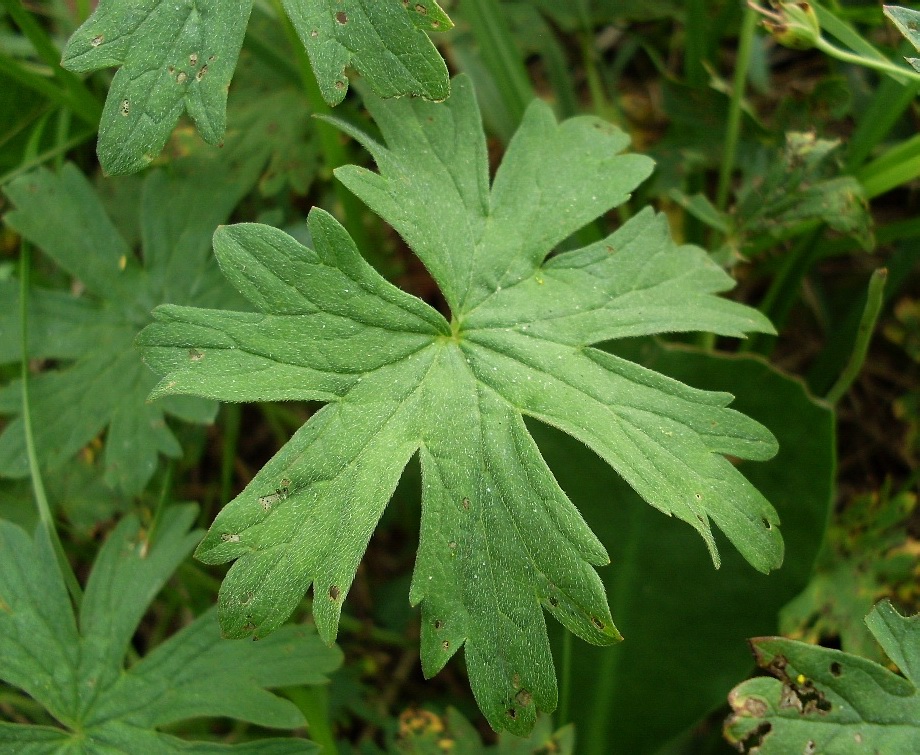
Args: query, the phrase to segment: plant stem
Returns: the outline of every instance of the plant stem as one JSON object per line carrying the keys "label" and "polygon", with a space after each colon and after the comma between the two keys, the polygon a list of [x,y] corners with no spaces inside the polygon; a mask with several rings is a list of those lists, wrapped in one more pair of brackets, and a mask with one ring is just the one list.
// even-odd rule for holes
{"label": "plant stem", "polygon": [[829,56],[841,61],[858,65],[891,75],[907,78],[920,81],[920,72],[888,61],[869,58],[847,51],[832,44],[824,38],[819,36],[816,42],[815,47]]}
{"label": "plant stem", "polygon": [[727,208],[732,172],[735,166],[737,148],[740,132],[743,94],[745,89],[758,17],[757,13],[749,6],[745,6],[743,19],[739,39],[739,45],[734,75],[724,147],[717,191],[716,206],[721,212]]}
{"label": "plant stem", "polygon": [[17,177],[42,164],[57,157],[57,155],[64,153],[88,140],[97,132],[93,129],[79,132],[63,143],[25,160],[18,166],[0,177],[0,186],[4,185]]}
{"label": "plant stem", "polygon": [[571,632],[565,631],[562,638],[562,659],[561,678],[557,725],[562,726],[569,723],[571,715],[570,711],[572,687],[572,664],[573,652]]}
{"label": "plant stem", "polygon": [[329,718],[328,687],[317,685],[317,686],[289,688],[285,690],[285,695],[300,709],[307,721],[311,739],[322,747],[322,755],[337,755],[338,751]]}
{"label": "plant stem", "polygon": [[837,381],[828,392],[825,398],[830,404],[836,404],[845,394],[858,375],[865,360],[873,332],[884,301],[884,290],[889,271],[885,268],[879,268],[874,271],[870,279],[866,303],[856,336],[852,352],[846,366]]}
{"label": "plant stem", "polygon": [[39,466],[32,427],[29,393],[28,315],[30,256],[29,242],[22,238],[20,249],[20,314],[22,418],[26,449],[33,490],[41,526],[49,540],[57,558],[61,572],[74,604],[78,607],[82,600],[82,590],[67,557],[57,532],[47,497]]}

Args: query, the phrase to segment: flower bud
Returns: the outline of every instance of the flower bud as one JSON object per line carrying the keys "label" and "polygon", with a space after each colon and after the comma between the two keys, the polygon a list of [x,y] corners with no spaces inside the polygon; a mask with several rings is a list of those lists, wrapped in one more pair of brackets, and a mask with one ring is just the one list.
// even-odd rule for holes
{"label": "flower bud", "polygon": [[755,6],[751,6],[766,17],[762,24],[780,44],[795,49],[808,49],[816,46],[821,33],[820,24],[814,10],[808,2],[773,2],[774,12]]}

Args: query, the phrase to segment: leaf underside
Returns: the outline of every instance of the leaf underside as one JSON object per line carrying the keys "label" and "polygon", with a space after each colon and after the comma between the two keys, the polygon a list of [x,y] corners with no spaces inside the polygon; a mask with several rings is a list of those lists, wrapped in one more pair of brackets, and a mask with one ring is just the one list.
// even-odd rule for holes
{"label": "leaf underside", "polygon": [[[219,144],[226,129],[227,92],[234,72],[254,0],[101,0],[90,18],[74,33],[64,49],[62,65],[73,72],[86,72],[117,66],[103,111],[97,152],[103,169],[110,174],[134,173],[149,164],[161,151],[178,118],[187,111],[208,143]],[[440,101],[448,95],[449,85],[445,64],[424,32],[450,29],[451,22],[434,0],[406,4],[399,0],[284,0],[284,6],[307,50],[325,101],[335,105],[344,98],[348,85],[345,68],[353,65],[382,96],[414,95]]]}
{"label": "leaf underside", "polygon": [[[525,415],[558,427],[591,447],[653,505],[698,529],[718,564],[711,519],[759,571],[780,565],[783,547],[773,509],[722,454],[762,460],[775,453],[775,440],[765,428],[727,407],[731,395],[699,391],[589,346],[624,336],[703,329],[729,335],[772,328],[757,312],[715,296],[733,283],[699,248],[675,246],[663,217],[645,210],[609,237],[584,249],[548,256],[557,244],[625,199],[652,169],[648,158],[619,154],[628,144],[622,132],[594,117],[557,123],[545,103],[532,104],[491,185],[481,119],[468,80],[458,77],[447,105],[370,99],[368,105],[387,142],[385,147],[343,125],[372,152],[379,174],[351,166],[337,171],[338,177],[403,236],[438,283],[452,311],[452,321],[382,279],[361,257],[347,233],[327,213],[315,208],[308,219],[314,250],[267,226],[245,224],[219,229],[213,241],[223,272],[257,309],[255,314],[163,306],[138,341],[150,366],[165,375],[152,396],[188,393],[226,401],[302,399],[328,402],[221,512],[196,553],[206,563],[234,562],[221,588],[219,615],[229,636],[265,636],[283,622],[313,584],[315,624],[327,642],[335,638],[341,608],[368,540],[409,459],[418,453],[422,471],[422,522],[410,601],[422,606],[422,665],[433,676],[463,644],[473,692],[493,728],[523,733],[532,729],[538,710],[553,710],[557,693],[543,610],[588,642],[604,645],[619,640],[595,566],[607,563],[607,553],[553,478],[523,422]],[[546,166],[547,155],[562,155],[558,165]]]}

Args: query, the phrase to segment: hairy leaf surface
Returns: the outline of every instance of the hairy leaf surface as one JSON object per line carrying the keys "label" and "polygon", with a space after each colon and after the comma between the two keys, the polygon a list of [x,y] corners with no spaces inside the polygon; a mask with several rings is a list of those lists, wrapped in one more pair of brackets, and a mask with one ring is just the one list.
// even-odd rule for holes
{"label": "hairy leaf surface", "polygon": [[[5,216],[6,222],[74,277],[78,295],[36,288],[29,293],[29,357],[64,361],[63,365],[35,376],[30,386],[35,444],[44,466],[56,468],[105,430],[105,476],[111,486],[130,495],[142,489],[154,472],[159,454],[175,457],[182,451],[165,421],[166,413],[194,423],[212,421],[217,406],[188,396],[153,405],[145,400],[157,380],[133,346],[135,336],[150,320],[149,312],[155,304],[167,301],[208,305],[239,305],[243,301],[221,276],[208,247],[214,227],[224,220],[258,176],[266,152],[241,146],[242,159],[196,159],[178,163],[171,174],[156,172],[144,180],[138,212],[142,247],[142,260],[114,226],[88,180],[71,164],[57,174],[43,169],[13,181],[5,190],[15,208]],[[0,303],[0,360],[19,361],[19,285],[5,285]],[[28,466],[21,418],[15,417],[0,435],[0,475],[16,477],[27,476]],[[0,390],[0,413],[18,415],[21,410],[20,383],[16,381]]]}
{"label": "hairy leaf surface", "polygon": [[[148,164],[159,154],[179,116],[188,111],[206,142],[218,144],[223,137],[226,125],[227,91],[234,72],[254,0],[101,0],[91,17],[75,32],[64,50],[63,65],[71,71],[86,72],[118,65],[106,102],[99,131],[98,155],[104,170],[112,174],[135,172]],[[393,0],[284,0],[284,7],[306,47],[324,98],[332,105],[342,101],[348,88],[345,68],[352,64],[367,80],[374,90],[384,96],[413,95],[439,100],[448,96],[447,67],[424,32],[450,29],[452,23],[434,0],[409,3]]]}
{"label": "hairy leaf surface", "polygon": [[126,669],[124,657],[137,627],[151,601],[198,541],[201,532],[188,530],[197,514],[193,506],[167,508],[151,545],[135,516],[124,519],[109,537],[96,559],[78,615],[74,614],[54,552],[41,527],[33,539],[21,528],[0,520],[0,678],[34,697],[61,727],[0,723],[0,750],[7,752],[58,753],[142,752],[146,753],[201,752],[302,753],[319,749],[302,739],[270,740],[236,746],[187,742],[157,731],[159,727],[196,717],[225,716],[274,728],[298,728],[306,723],[294,704],[270,693],[271,688],[300,684],[319,684],[340,663],[341,653],[324,645],[308,628],[288,626],[260,644],[222,639],[214,612],[210,610]]}
{"label": "hairy leaf surface", "polygon": [[902,675],[872,661],[850,654],[779,637],[754,638],[751,642],[758,665],[777,678],[759,677],[744,682],[733,690],[729,698],[734,713],[725,724],[726,737],[742,751],[770,755],[782,755],[793,752],[846,754],[867,752],[890,753],[914,752],[920,739],[920,615],[904,618],[887,600],[878,604],[866,618],[869,630]]}
{"label": "hairy leaf surface", "polygon": [[[700,249],[674,245],[663,217],[643,211],[605,240],[584,249],[548,256],[560,241],[621,202],[651,171],[650,159],[620,153],[628,142],[622,132],[593,117],[557,123],[545,103],[532,104],[491,186],[480,115],[467,80],[458,77],[449,104],[371,100],[370,108],[388,143],[385,147],[353,131],[372,153],[380,173],[349,167],[337,175],[400,232],[435,277],[452,311],[451,320],[385,281],[363,260],[346,232],[327,213],[314,208],[308,221],[315,248],[307,249],[278,230],[254,224],[223,228],[214,235],[215,252],[226,275],[258,310],[254,314],[164,306],[138,339],[151,366],[166,374],[153,396],[189,393],[227,401],[306,399],[328,402],[221,512],[196,554],[209,564],[235,560],[223,584],[219,611],[223,627],[231,636],[265,635],[285,620],[312,583],[317,628],[329,642],[335,637],[341,607],[370,536],[408,460],[418,452],[422,471],[422,535],[409,600],[422,606],[422,665],[430,677],[464,645],[471,686],[492,727],[523,733],[532,728],[538,710],[553,710],[557,695],[543,609],[588,642],[607,645],[619,639],[594,565],[606,564],[608,554],[555,481],[522,420],[529,415],[579,438],[615,468],[651,504],[690,523],[702,534],[718,564],[710,523],[714,520],[749,561],[762,572],[780,565],[783,550],[775,512],[722,454],[763,460],[775,453],[775,440],[764,427],[727,407],[731,395],[700,391],[589,346],[593,343],[631,335],[700,329],[731,335],[771,328],[757,312],[715,296],[733,283]],[[565,157],[549,169],[548,155]]]}

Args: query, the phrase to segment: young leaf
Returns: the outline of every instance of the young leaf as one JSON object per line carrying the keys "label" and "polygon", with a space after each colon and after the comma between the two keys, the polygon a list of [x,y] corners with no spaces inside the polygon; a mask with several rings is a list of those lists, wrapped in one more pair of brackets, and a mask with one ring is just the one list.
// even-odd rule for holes
{"label": "young leaf", "polygon": [[732,691],[728,699],[734,711],[725,726],[725,737],[743,752],[756,752],[762,755],[784,755],[788,753],[914,753],[920,738],[920,616],[903,617],[886,600],[876,606],[865,619],[869,629],[887,655],[902,672],[901,676],[876,663],[854,655],[778,637],[755,638],[751,642],[758,665],[777,678],[759,677],[744,682]]}
{"label": "young leaf", "polygon": [[[355,133],[373,153],[380,175],[353,167],[337,175],[400,232],[434,276],[452,310],[452,320],[386,282],[362,259],[349,236],[327,213],[315,208],[308,219],[314,250],[267,226],[240,225],[218,230],[213,243],[224,272],[258,310],[257,315],[163,305],[138,340],[150,365],[166,375],[152,396],[188,393],[228,401],[307,399],[328,402],[221,512],[196,554],[209,564],[236,560],[222,585],[219,614],[229,636],[263,636],[281,624],[313,583],[315,621],[322,637],[334,639],[341,608],[368,540],[408,460],[418,452],[422,470],[422,524],[410,601],[422,605],[422,663],[426,676],[436,674],[463,644],[473,692],[492,726],[523,734],[532,728],[538,710],[553,710],[557,694],[542,608],[589,643],[610,644],[618,639],[594,565],[607,563],[606,552],[556,482],[524,425],[523,414],[556,426],[587,443],[655,506],[690,523],[703,535],[717,563],[711,518],[754,566],[764,572],[779,565],[783,553],[774,510],[721,454],[763,459],[775,453],[775,440],[765,428],[728,408],[730,395],[698,391],[589,346],[622,336],[706,328],[729,336],[771,327],[757,312],[712,295],[733,283],[701,250],[673,244],[664,218],[645,210],[604,241],[547,259],[555,244],[622,201],[651,170],[650,159],[618,153],[627,146],[626,135],[596,118],[584,117],[557,124],[545,103],[531,105],[490,189],[485,139],[472,89],[461,76],[447,105],[372,99],[369,106],[390,148]],[[565,156],[549,169],[547,155]]]}
{"label": "young leaf", "polygon": [[[111,84],[100,124],[98,154],[103,169],[111,175],[141,170],[159,154],[179,116],[186,110],[207,142],[219,144],[225,132],[227,96],[254,0],[226,3],[219,0],[101,0],[91,17],[73,34],[63,53],[63,66],[71,71],[88,72],[106,67],[120,66]],[[284,0],[284,6],[307,49],[324,98],[332,105],[342,101],[348,87],[345,68],[352,64],[368,81],[372,88],[383,96],[414,95],[440,100],[449,92],[446,66],[424,32],[450,29],[452,23],[434,0],[409,3],[398,0]]]}
{"label": "young leaf", "polygon": [[59,727],[0,723],[0,750],[22,752],[126,752],[167,753],[180,751],[277,753],[314,752],[313,744],[300,739],[271,740],[232,747],[213,743],[190,743],[156,731],[167,724],[204,716],[230,717],[274,728],[296,728],[306,724],[295,705],[268,692],[271,688],[302,684],[321,684],[342,658],[338,650],[325,647],[308,628],[288,626],[262,644],[222,640],[213,610],[201,616],[127,669],[123,661],[136,629],[149,604],[201,536],[199,531],[188,531],[196,516],[195,506],[167,508],[150,544],[135,517],[126,517],[111,534],[96,559],[78,616],[75,616],[49,540],[39,527],[33,540],[21,528],[0,520],[0,678],[31,695],[58,722]]}
{"label": "young leaf", "polygon": [[[898,6],[883,6],[884,14],[892,21],[901,33],[916,49],[920,52],[920,11]],[[915,70],[920,71],[920,58],[904,58]]]}
{"label": "young leaf", "polygon": [[[148,321],[153,304],[164,301],[211,305],[240,303],[238,295],[225,283],[209,253],[209,236],[256,180],[263,159],[256,150],[240,161],[196,160],[178,164],[173,176],[156,172],[145,179],[139,211],[143,246],[142,264],[111,222],[89,182],[74,166],[66,165],[59,175],[43,169],[11,182],[5,192],[16,208],[7,214],[6,222],[75,277],[87,295],[79,296],[38,289],[30,292],[30,358],[74,360],[71,364],[45,372],[32,379],[31,394],[35,443],[42,463],[51,469],[68,459],[102,432],[107,431],[105,454],[106,482],[128,495],[141,490],[154,472],[159,453],[176,457],[181,449],[165,422],[165,413],[193,422],[211,422],[217,406],[190,397],[151,406],[145,401],[157,378],[143,363],[133,346],[134,337]],[[0,435],[0,474],[14,477],[27,476],[28,466],[21,419],[15,418]],[[0,304],[0,359],[19,361],[18,291],[12,289]],[[22,408],[19,381],[0,389],[0,414],[19,414]]]}

